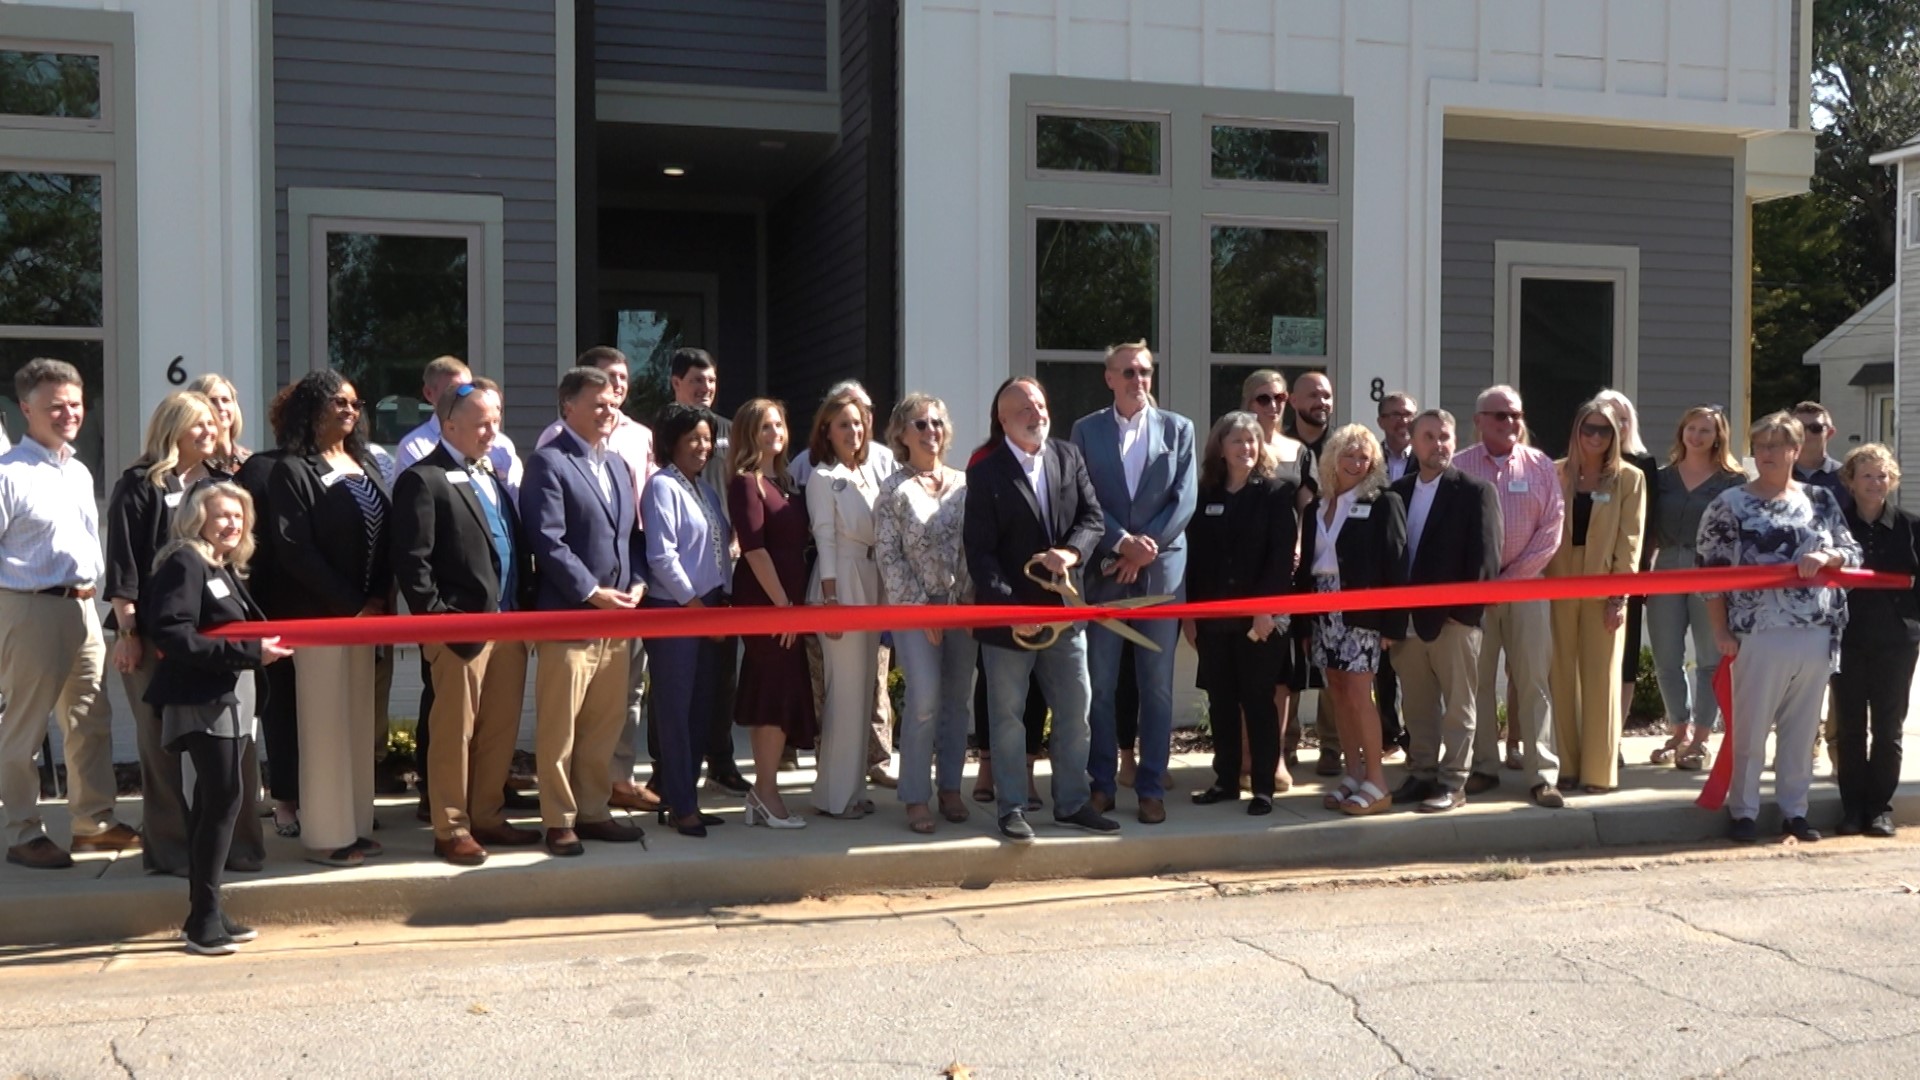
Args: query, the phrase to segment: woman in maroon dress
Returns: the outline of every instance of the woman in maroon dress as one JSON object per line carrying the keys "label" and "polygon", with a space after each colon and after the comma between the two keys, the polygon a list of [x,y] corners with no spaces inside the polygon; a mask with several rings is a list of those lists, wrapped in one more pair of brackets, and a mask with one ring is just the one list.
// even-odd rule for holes
{"label": "woman in maroon dress", "polygon": [[[745,403],[732,421],[727,499],[741,554],[734,573],[732,605],[790,607],[804,600],[809,570],[808,546],[811,539],[806,501],[791,487],[786,454],[788,432],[782,403],[758,397]],[[776,828],[801,828],[805,820],[788,812],[778,789],[778,769],[785,746],[811,750],[818,729],[805,651],[793,633],[770,636],[743,636],[744,653],[735,701],[735,722],[749,728],[754,764],[754,785],[747,796],[746,821]]]}

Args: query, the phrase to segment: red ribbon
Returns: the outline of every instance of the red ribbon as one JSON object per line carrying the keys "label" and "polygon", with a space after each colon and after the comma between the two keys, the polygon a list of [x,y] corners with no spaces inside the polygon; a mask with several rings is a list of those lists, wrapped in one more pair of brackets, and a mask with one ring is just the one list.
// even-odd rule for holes
{"label": "red ribbon", "polygon": [[1295,615],[1637,595],[1656,595],[1828,585],[1845,588],[1913,588],[1912,576],[1853,570],[1827,570],[1811,581],[1800,579],[1793,564],[1419,586],[1162,605],[1128,610],[1019,605],[907,605],[699,608],[665,608],[335,618],[236,623],[209,631],[211,636],[239,639],[275,637],[290,647],[377,645],[487,641],[587,640],[604,638],[762,635],[793,633],[902,631],[908,629],[963,629],[1063,622],[1063,616],[1079,620],[1202,619],[1271,614]]}
{"label": "red ribbon", "polygon": [[1696,800],[1696,805],[1709,810],[1718,810],[1723,807],[1729,794],[1733,764],[1733,753],[1735,726],[1731,680],[1734,657],[1722,656],[1713,678],[1712,686],[1723,720],[1723,735],[1719,751],[1708,778]]}

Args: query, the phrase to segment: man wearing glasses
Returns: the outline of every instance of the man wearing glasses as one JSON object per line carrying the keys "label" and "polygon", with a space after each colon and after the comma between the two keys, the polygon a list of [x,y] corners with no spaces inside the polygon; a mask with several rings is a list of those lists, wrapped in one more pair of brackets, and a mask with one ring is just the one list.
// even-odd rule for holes
{"label": "man wearing glasses", "polygon": [[1851,494],[1840,478],[1842,463],[1829,455],[1827,449],[1829,440],[1836,432],[1830,415],[1821,403],[1814,401],[1803,401],[1793,406],[1792,415],[1802,423],[1805,435],[1793,472],[1794,480],[1826,489],[1838,499],[1844,512],[1852,512],[1854,504]]}
{"label": "man wearing glasses", "polygon": [[[1503,528],[1498,580],[1538,579],[1560,546],[1565,507],[1554,463],[1545,453],[1524,444],[1524,412],[1518,391],[1502,384],[1481,392],[1475,410],[1480,443],[1456,455],[1454,465],[1462,472],[1491,484],[1497,496]],[[1508,680],[1513,692],[1513,713],[1507,718],[1525,740],[1525,768],[1533,800],[1542,807],[1559,808],[1565,804],[1557,789],[1558,764],[1550,722],[1548,681],[1552,654],[1550,602],[1543,600],[1495,605],[1486,610],[1479,664],[1478,701],[1499,702],[1496,684],[1500,654],[1506,653]],[[1476,724],[1472,769],[1464,789],[1469,796],[1498,787],[1502,747],[1496,723]]]}
{"label": "man wearing glasses", "polygon": [[[1395,484],[1410,472],[1418,474],[1420,466],[1413,456],[1412,420],[1419,411],[1418,401],[1410,394],[1402,391],[1386,394],[1378,405],[1377,418],[1389,481]],[[1401,719],[1399,684],[1389,652],[1383,652],[1374,682],[1374,695],[1381,722],[1383,758],[1392,760],[1407,749],[1408,738]]]}
{"label": "man wearing glasses", "polygon": [[[1087,576],[1087,599],[1094,604],[1163,593],[1183,597],[1185,564],[1184,533],[1198,502],[1193,424],[1184,417],[1153,407],[1154,356],[1143,340],[1108,348],[1104,376],[1114,404],[1078,420],[1070,437],[1080,449],[1103,514],[1104,532],[1094,551],[1094,564]],[[1136,650],[1134,671],[1139,697],[1139,756],[1134,782],[1140,823],[1157,824],[1165,820],[1164,797],[1170,748],[1174,662],[1179,627],[1176,619],[1138,620],[1127,624],[1161,646],[1161,651]],[[1098,623],[1087,631],[1088,663],[1092,683],[1090,771],[1093,806],[1102,813],[1112,808],[1116,793],[1118,754],[1116,703],[1124,639]]]}

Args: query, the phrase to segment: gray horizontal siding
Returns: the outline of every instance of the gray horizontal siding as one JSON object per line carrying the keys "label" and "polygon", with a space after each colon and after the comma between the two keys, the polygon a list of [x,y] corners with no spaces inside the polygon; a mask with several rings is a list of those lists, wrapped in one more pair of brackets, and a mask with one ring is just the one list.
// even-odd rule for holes
{"label": "gray horizontal siding", "polygon": [[828,90],[827,0],[597,0],[595,7],[595,60],[598,77],[646,82],[800,91]]}
{"label": "gray horizontal siding", "polygon": [[1732,159],[1446,140],[1444,151],[1441,272],[1442,404],[1470,414],[1477,393],[1492,382],[1494,368],[1495,244],[1502,240],[1631,246],[1640,251],[1640,320],[1638,400],[1649,445],[1662,442],[1687,406],[1703,401],[1724,401],[1730,386],[1733,356],[1735,174]]}
{"label": "gray horizontal siding", "polygon": [[[1920,379],[1916,379],[1910,366],[1920,354],[1920,248],[1909,246],[1906,239],[1914,192],[1920,190],[1920,172],[1911,161],[1899,165],[1900,206],[1896,241],[1899,263],[1896,281],[1897,294],[1893,302],[1898,305],[1897,352],[1895,359],[1902,369],[1897,372],[1896,439],[1902,474],[1910,478],[1920,478]],[[1920,484],[1910,480],[1901,488],[1903,505],[1909,508],[1920,507]]]}
{"label": "gray horizontal siding", "polygon": [[360,188],[420,192],[499,195],[504,199],[504,322],[508,431],[517,439],[531,438],[549,419],[558,352],[556,297],[556,55],[554,7],[550,0],[276,0],[272,3],[278,374],[283,383],[290,375],[287,188]]}

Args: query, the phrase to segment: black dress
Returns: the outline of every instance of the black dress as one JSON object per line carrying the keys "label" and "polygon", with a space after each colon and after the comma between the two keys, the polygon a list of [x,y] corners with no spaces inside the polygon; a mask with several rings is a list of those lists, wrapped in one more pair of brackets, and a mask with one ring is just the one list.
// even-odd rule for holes
{"label": "black dress", "polygon": [[[1304,638],[1291,638],[1276,676],[1276,685],[1285,685],[1293,692],[1324,688],[1324,677],[1311,663],[1308,656],[1309,642]],[[1273,483],[1290,484],[1297,490],[1318,491],[1317,468],[1318,459],[1311,446],[1302,442],[1302,452],[1295,461],[1277,463]],[[1190,555],[1189,566],[1194,564]]]}
{"label": "black dress", "polygon": [[[1631,596],[1627,606],[1621,680],[1624,684],[1637,681],[1642,645],[1644,597]],[[1651,533],[1651,523],[1655,521],[1658,486],[1656,474],[1658,467],[1652,454],[1623,454],[1624,460],[1640,469],[1646,479],[1643,486],[1645,513],[1644,521],[1649,524],[1644,533]],[[1651,570],[1656,551],[1654,543],[1643,542],[1639,572]]]}

